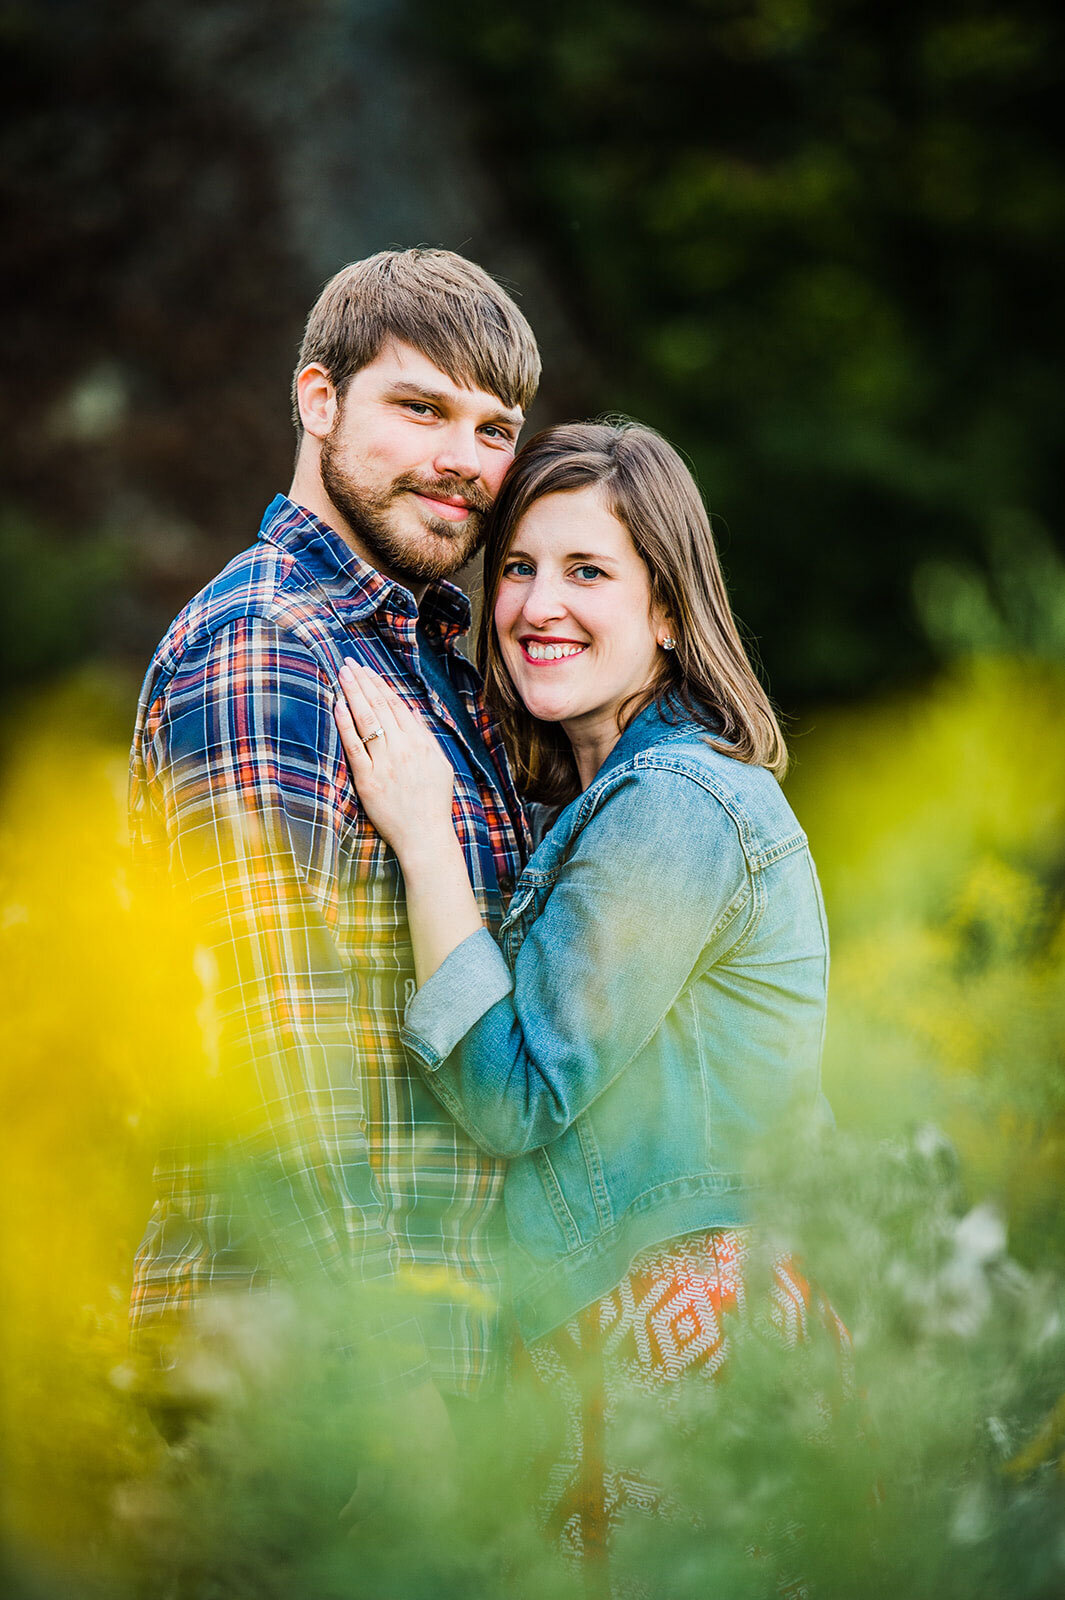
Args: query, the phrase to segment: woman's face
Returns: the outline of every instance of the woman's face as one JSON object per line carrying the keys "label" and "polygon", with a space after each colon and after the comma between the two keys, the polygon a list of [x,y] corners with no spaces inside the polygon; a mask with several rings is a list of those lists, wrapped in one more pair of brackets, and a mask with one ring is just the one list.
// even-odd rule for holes
{"label": "woman's face", "polygon": [[518,523],[504,567],[494,610],[495,626],[505,666],[524,705],[538,719],[561,723],[574,745],[613,745],[617,738],[616,712],[627,698],[648,686],[655,676],[660,638],[668,631],[663,617],[652,610],[649,574],[624,525],[610,512],[598,485],[549,495],[536,501]]}

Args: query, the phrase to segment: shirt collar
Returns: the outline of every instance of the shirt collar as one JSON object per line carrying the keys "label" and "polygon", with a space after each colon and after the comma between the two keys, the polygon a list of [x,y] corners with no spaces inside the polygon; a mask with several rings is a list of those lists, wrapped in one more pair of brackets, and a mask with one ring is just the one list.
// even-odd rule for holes
{"label": "shirt collar", "polygon": [[469,630],[471,615],[469,599],[459,588],[443,579],[428,584],[419,607],[409,590],[397,581],[380,573],[353,551],[335,531],[307,509],[278,494],[266,509],[258,537],[283,549],[335,601],[342,601],[346,615],[357,621],[367,618],[383,608],[415,619],[419,612],[424,621],[436,626],[445,642],[450,642]]}

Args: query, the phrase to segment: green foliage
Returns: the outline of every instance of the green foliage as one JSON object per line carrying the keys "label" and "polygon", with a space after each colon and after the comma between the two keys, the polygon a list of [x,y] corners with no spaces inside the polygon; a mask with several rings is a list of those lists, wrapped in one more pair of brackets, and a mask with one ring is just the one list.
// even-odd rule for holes
{"label": "green foliage", "polygon": [[63,676],[100,641],[105,619],[104,607],[124,566],[120,544],[107,534],[84,537],[79,543],[59,539],[10,513],[0,519],[0,560],[4,575],[0,623],[0,678],[8,687],[29,685]]}
{"label": "green foliage", "polygon": [[[292,448],[285,395],[302,322],[320,283],[345,255],[424,240],[465,250],[514,280],[545,343],[544,422],[596,410],[626,410],[660,427],[689,453],[716,515],[740,614],[759,639],[775,696],[789,710],[914,680],[958,646],[941,613],[973,612],[973,593],[1029,569],[1031,545],[1060,551],[1063,523],[1058,439],[1062,409],[1060,10],[1048,1],[680,0],[666,11],[649,0],[534,0],[510,10],[378,0],[227,0],[101,0],[97,5],[18,0],[3,11],[14,73],[0,149],[0,186],[11,220],[0,249],[17,313],[0,356],[7,377],[0,445],[6,496],[61,536],[76,568],[86,527],[118,527],[138,558],[121,577],[121,635],[81,650],[144,658],[171,615],[251,534],[265,497],[288,478]],[[1003,647],[1028,648],[1029,624],[1012,608]]]}
{"label": "green foliage", "polygon": [[[818,1339],[788,1350],[754,1316],[733,1325],[726,1378],[714,1383],[699,1375],[675,1390],[671,1412],[637,1391],[621,1404],[624,1459],[669,1496],[669,1515],[630,1520],[612,1552],[615,1591],[681,1600],[722,1592],[734,1600],[770,1600],[785,1582],[800,1583],[823,1600],[885,1600],[902,1592],[922,1600],[1047,1600],[1060,1591],[1065,1480],[1055,1466],[1062,1438],[1024,1456],[1056,1405],[1065,1350],[1062,1280],[1022,1271],[1006,1254],[1003,1223],[991,1207],[966,1208],[953,1153],[932,1129],[886,1145],[862,1135],[792,1145],[777,1167],[766,1203],[773,1229],[797,1245],[846,1315],[855,1339],[860,1393],[845,1392],[832,1346]],[[504,1404],[466,1434],[459,1461],[421,1423],[411,1396],[379,1390],[359,1331],[381,1303],[303,1293],[220,1298],[203,1315],[177,1362],[199,1413],[184,1443],[119,1488],[113,1500],[108,1591],[123,1600],[165,1593],[191,1600],[441,1600],[446,1597],[577,1600],[582,1582],[536,1530],[533,1399],[516,1379]],[[42,1593],[69,1596],[95,1592],[68,1574]],[[351,1522],[343,1510],[354,1486],[372,1491]],[[332,1332],[343,1320],[350,1348],[338,1357]]]}
{"label": "green foliage", "polygon": [[[925,695],[827,717],[801,740],[789,789],[821,868],[836,949],[826,1079],[841,1127],[835,1134],[791,1129],[785,1146],[767,1152],[750,1306],[761,1305],[773,1255],[787,1247],[851,1329],[856,1388],[825,1338],[784,1349],[756,1312],[733,1323],[725,1378],[695,1380],[664,1409],[635,1392],[622,1408],[625,1455],[673,1498],[673,1517],[636,1519],[617,1543],[615,1573],[662,1600],[766,1600],[792,1579],[822,1600],[1056,1600],[1065,1580],[1060,1529],[1065,1508],[1065,1220],[1062,1215],[1065,757],[1055,733],[1065,714],[1063,673],[1044,662],[972,661]],[[371,1336],[388,1305],[307,1285],[208,1304],[166,1371],[131,1362],[123,1339],[126,1278],[159,1132],[203,1104],[212,1066],[199,1037],[200,995],[173,900],[137,905],[118,845],[122,755],[70,734],[94,721],[70,696],[40,710],[6,793],[0,840],[2,954],[11,992],[3,1014],[3,1115],[12,1142],[2,1170],[9,1235],[0,1268],[8,1320],[4,1375],[8,1591],[27,1600],[430,1600],[576,1600],[581,1581],[540,1536],[533,1507],[543,1400],[515,1379],[505,1407],[466,1425],[456,1460],[417,1394],[399,1394]],[[145,1398],[162,1415],[191,1417],[186,1443],[168,1452],[146,1422]],[[441,1290],[437,1277],[409,1282],[401,1311]]]}
{"label": "green foliage", "polygon": [[946,642],[940,629],[925,637],[910,597],[911,575],[928,559],[1008,562],[1018,520],[1051,545],[1063,529],[1058,434],[1063,403],[1060,238],[1065,205],[1055,101],[1061,51],[1061,14],[1047,3],[878,5],[839,0],[684,0],[664,11],[649,0],[581,0],[562,9],[540,0],[494,15],[461,1],[445,15],[427,3],[415,9],[444,60],[475,69],[481,146],[503,151],[513,215],[547,240],[555,271],[601,365],[597,403],[647,419],[688,450],[720,523],[740,613],[762,640],[773,688],[785,705],[891,684],[923,667]]}
{"label": "green foliage", "polygon": [[929,635],[948,654],[1006,655],[1018,650],[1027,656],[1060,662],[1065,660],[1065,562],[1039,528],[1020,513],[1005,518],[990,530],[984,570],[972,563],[931,559],[918,568],[915,584],[918,612]]}
{"label": "green foliage", "polygon": [[1065,679],[1059,666],[990,658],[962,664],[932,692],[833,716],[798,740],[788,794],[807,828],[823,880],[834,941],[831,1013],[825,1069],[827,1093],[845,1125],[901,1129],[913,1117],[942,1121],[966,1152],[968,1179],[977,1194],[994,1194],[1007,1210],[1016,1247],[1032,1264],[1065,1248],[1057,1217],[1065,1154],[1065,846],[1065,748],[1057,732],[1065,715]]}

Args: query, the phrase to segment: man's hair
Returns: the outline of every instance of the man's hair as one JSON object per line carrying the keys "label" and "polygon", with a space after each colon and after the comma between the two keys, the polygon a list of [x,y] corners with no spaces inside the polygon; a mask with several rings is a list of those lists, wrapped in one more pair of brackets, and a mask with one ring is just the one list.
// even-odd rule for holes
{"label": "man's hair", "polygon": [[483,268],[450,251],[419,247],[400,251],[384,251],[345,266],[328,282],[311,311],[299,354],[292,389],[294,422],[301,428],[295,378],[311,362],[324,366],[340,398],[357,372],[374,361],[385,344],[398,340],[420,351],[455,383],[497,396],[507,406],[527,408],[535,394],[540,374],[540,357],[531,327],[512,299]]}
{"label": "man's hair", "polygon": [[652,601],[668,618],[676,647],[658,653],[656,680],[621,705],[618,716],[618,733],[652,700],[670,709],[679,706],[707,728],[711,745],[738,760],[767,767],[780,778],[787,767],[787,751],[778,720],[749,659],[732,612],[706,508],[691,473],[676,450],[654,430],[625,418],[558,426],[540,432],[522,448],[509,469],[486,523],[483,606],[478,645],[478,664],[485,679],[487,697],[500,718],[519,787],[528,799],[567,804],[581,789],[572,751],[560,724],[535,720],[519,699],[507,671],[492,616],[517,525],[535,503],[545,496],[598,486],[609,510],[624,525],[648,571]]}

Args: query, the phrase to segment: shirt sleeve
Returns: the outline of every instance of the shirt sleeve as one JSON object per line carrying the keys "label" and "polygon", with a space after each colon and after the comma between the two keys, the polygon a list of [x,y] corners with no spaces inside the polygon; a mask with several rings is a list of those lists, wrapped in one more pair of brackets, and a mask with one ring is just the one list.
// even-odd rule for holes
{"label": "shirt sleeve", "polygon": [[[383,1199],[369,1155],[364,1076],[366,1065],[353,1011],[352,964],[356,953],[337,944],[345,897],[356,892],[357,852],[381,848],[359,815],[332,717],[333,690],[308,651],[270,622],[252,617],[233,623],[187,653],[153,712],[146,763],[173,875],[187,886],[211,947],[218,975],[215,1000],[236,1160],[233,1176],[269,1270],[290,1279],[323,1279],[341,1288],[373,1282],[387,1290],[396,1274],[396,1248],[385,1225]],[[402,1350],[411,1376],[425,1376],[425,1349],[415,1324],[386,1310],[372,1325]]]}
{"label": "shirt sleeve", "polygon": [[581,830],[538,917],[520,947],[512,977],[504,957],[485,930],[470,935],[416,993],[406,1011],[403,1039],[439,1098],[479,1144],[492,1153],[510,1158],[553,1141],[618,1077],[652,1037],[694,973],[737,938],[752,900],[747,863],[735,824],[723,806],[697,781],[670,771],[647,769],[619,780]]}

